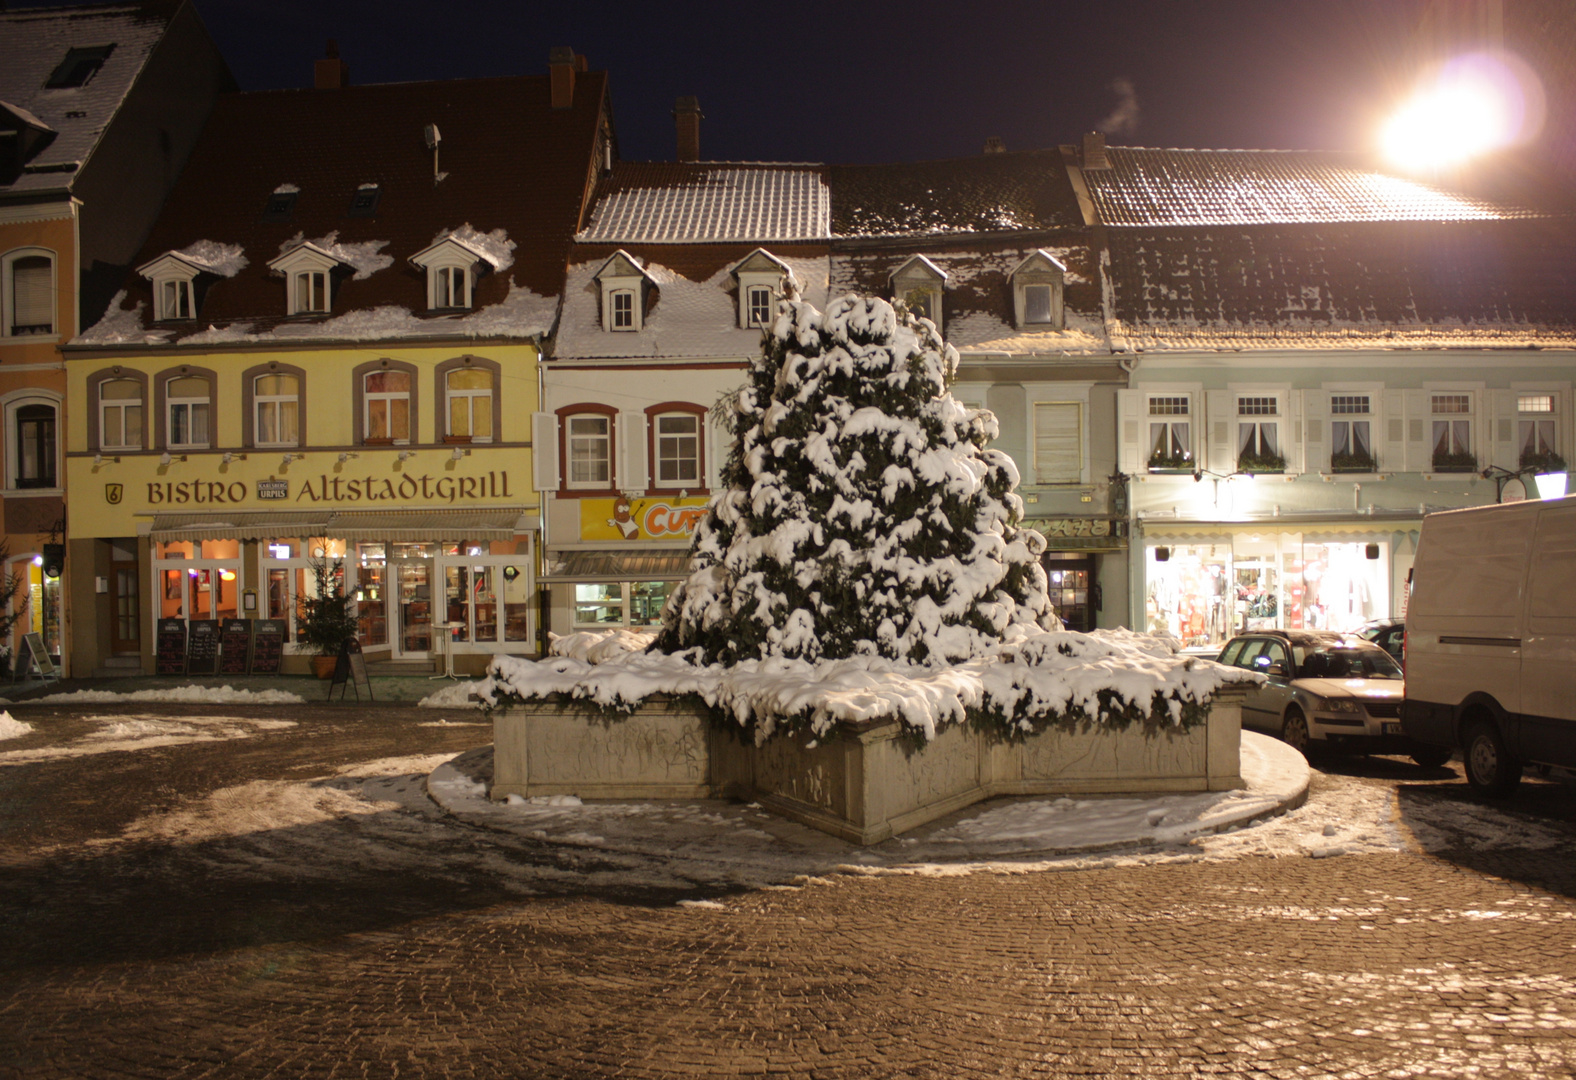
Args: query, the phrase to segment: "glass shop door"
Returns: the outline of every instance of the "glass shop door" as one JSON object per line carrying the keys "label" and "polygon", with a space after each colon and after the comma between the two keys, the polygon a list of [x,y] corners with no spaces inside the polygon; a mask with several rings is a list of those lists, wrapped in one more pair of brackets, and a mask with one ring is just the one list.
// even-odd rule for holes
{"label": "glass shop door", "polygon": [[395,658],[417,659],[430,657],[432,653],[433,593],[434,564],[432,559],[390,559],[387,565],[393,586],[389,591],[389,601],[393,608],[390,614],[394,629],[393,654]]}

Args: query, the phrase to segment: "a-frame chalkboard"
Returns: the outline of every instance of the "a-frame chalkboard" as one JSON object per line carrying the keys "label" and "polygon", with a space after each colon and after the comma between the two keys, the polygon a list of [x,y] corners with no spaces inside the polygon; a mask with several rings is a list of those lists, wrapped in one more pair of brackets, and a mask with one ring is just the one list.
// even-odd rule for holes
{"label": "a-frame chalkboard", "polygon": [[361,691],[365,688],[368,702],[374,700],[366,667],[365,658],[358,641],[354,638],[347,638],[341,646],[329,690],[329,700],[334,701],[335,687],[339,688],[341,702],[345,699],[345,687],[353,682],[359,702],[361,698]]}

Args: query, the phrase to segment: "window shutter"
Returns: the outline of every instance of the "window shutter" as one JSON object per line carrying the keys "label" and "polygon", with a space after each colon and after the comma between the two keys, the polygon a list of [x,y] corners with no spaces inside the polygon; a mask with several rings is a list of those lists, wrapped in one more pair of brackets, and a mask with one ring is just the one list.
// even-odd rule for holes
{"label": "window shutter", "polygon": [[1207,435],[1197,436],[1201,440],[1207,438],[1208,452],[1206,468],[1223,475],[1229,475],[1236,471],[1237,462],[1236,443],[1236,392],[1229,390],[1208,390],[1205,395],[1206,405],[1202,419],[1206,425]]}
{"label": "window shutter", "polygon": [[557,491],[560,487],[558,453],[557,417],[549,413],[533,413],[532,418],[532,450],[534,487],[539,491],[546,492]]}
{"label": "window shutter", "polygon": [[721,486],[721,471],[724,457],[728,450],[728,434],[724,429],[713,423],[709,415],[702,421],[703,433],[705,440],[705,483],[711,491],[716,492]]}
{"label": "window shutter", "polygon": [[1480,467],[1492,464],[1513,471],[1520,468],[1520,448],[1517,442],[1518,392],[1514,390],[1495,390],[1487,392],[1486,415],[1481,431],[1476,437]]}
{"label": "window shutter", "polygon": [[14,305],[12,320],[12,327],[46,326],[54,327],[51,281],[51,265],[47,259],[39,258],[17,259],[13,266],[12,278]]}
{"label": "window shutter", "polygon": [[1390,472],[1407,471],[1406,432],[1407,427],[1405,391],[1387,390],[1376,396],[1376,406],[1382,403],[1380,415],[1375,419],[1384,426],[1373,433],[1380,447],[1380,468]]}
{"label": "window shutter", "polygon": [[1306,397],[1313,391],[1288,391],[1280,396],[1280,406],[1277,411],[1286,413],[1280,424],[1279,436],[1281,440],[1282,453],[1286,460],[1286,472],[1295,474],[1306,471],[1310,466],[1316,469],[1318,465],[1317,458],[1308,456],[1307,443],[1310,433],[1306,418]]}
{"label": "window shutter", "polygon": [[618,474],[615,478],[615,485],[619,490],[645,492],[650,486],[647,459],[646,415],[641,412],[621,412],[617,416]]}
{"label": "window shutter", "polygon": [[1408,472],[1432,472],[1431,415],[1431,396],[1428,390],[1405,390],[1406,446],[1405,467]]}
{"label": "window shutter", "polygon": [[1330,417],[1329,405],[1330,395],[1328,391],[1311,389],[1300,392],[1304,441],[1300,468],[1306,472],[1320,472],[1329,470],[1330,437],[1329,433]]}
{"label": "window shutter", "polygon": [[1144,391],[1133,389],[1118,389],[1117,394],[1118,426],[1118,458],[1120,471],[1129,475],[1137,475],[1146,471],[1147,451],[1146,396]]}
{"label": "window shutter", "polygon": [[1079,483],[1082,478],[1082,457],[1081,404],[1077,402],[1037,403],[1034,410],[1034,469],[1036,484]]}

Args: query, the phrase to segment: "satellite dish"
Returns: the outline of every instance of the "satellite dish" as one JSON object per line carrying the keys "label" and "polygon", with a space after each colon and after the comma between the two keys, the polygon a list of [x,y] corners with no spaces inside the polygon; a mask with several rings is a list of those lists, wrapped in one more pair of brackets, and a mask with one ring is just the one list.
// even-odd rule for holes
{"label": "satellite dish", "polygon": [[424,136],[425,144],[428,149],[436,149],[441,140],[441,134],[436,124],[427,124],[424,129]]}

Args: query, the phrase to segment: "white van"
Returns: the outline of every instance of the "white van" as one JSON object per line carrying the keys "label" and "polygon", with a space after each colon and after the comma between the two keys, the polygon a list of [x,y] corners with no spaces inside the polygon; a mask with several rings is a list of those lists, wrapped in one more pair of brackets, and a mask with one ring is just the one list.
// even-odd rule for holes
{"label": "white van", "polygon": [[1461,748],[1468,782],[1482,795],[1505,796],[1517,786],[1525,765],[1576,769],[1576,496],[1430,514],[1425,517],[1412,573],[1412,590],[1406,617],[1404,732],[1420,742]]}

